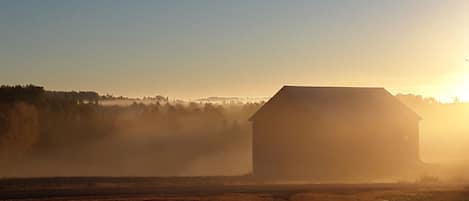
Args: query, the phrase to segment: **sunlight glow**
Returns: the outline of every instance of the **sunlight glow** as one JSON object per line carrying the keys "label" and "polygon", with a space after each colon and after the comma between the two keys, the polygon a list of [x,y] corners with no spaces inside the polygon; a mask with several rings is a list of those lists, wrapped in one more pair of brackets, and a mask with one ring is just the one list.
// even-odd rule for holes
{"label": "sunlight glow", "polygon": [[459,101],[464,102],[469,102],[469,64],[468,67],[465,69],[459,74],[457,76],[455,80],[452,85],[454,87],[450,87],[454,90],[450,90],[450,92],[448,92],[452,95],[452,99],[453,98],[457,97]]}
{"label": "sunlight glow", "polygon": [[460,102],[469,102],[469,63],[465,64],[463,69],[445,76],[441,81],[433,85],[432,89],[427,89],[429,93],[433,94],[436,99],[443,103],[453,103],[456,99]]}
{"label": "sunlight glow", "polygon": [[465,74],[465,78],[466,78],[462,84],[457,90],[457,97],[458,97],[460,101],[469,102],[469,73],[467,73]]}

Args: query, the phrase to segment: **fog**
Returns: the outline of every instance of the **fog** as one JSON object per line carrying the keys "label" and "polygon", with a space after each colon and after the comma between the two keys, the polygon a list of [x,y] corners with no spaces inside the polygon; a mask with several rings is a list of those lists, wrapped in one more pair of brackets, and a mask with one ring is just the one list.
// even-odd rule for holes
{"label": "fog", "polygon": [[469,161],[469,103],[453,102],[455,103],[440,103],[431,98],[422,98],[421,96],[407,95],[397,95],[398,98],[407,105],[418,113],[423,118],[420,124],[420,146],[421,157],[424,162],[431,163],[455,163]]}
{"label": "fog", "polygon": [[247,104],[235,103],[220,105],[206,103],[158,101],[149,104],[135,103],[130,105],[112,104],[96,104],[89,101],[68,103],[52,104],[48,98],[45,103],[29,103],[23,100],[0,103],[0,155],[0,175],[5,177],[56,176],[189,176],[212,175],[239,175],[248,174],[251,168],[250,147],[251,141],[250,128],[247,120],[249,115],[258,108],[260,104]]}
{"label": "fog", "polygon": [[[110,99],[99,98],[97,102],[88,94],[87,98],[71,98],[70,92],[50,92],[40,91],[37,96],[9,99],[3,98],[0,105],[0,177],[81,176],[217,176],[244,175],[252,173],[252,128],[248,118],[264,103],[224,102],[215,103],[182,101],[171,101],[167,98],[159,97],[148,101],[128,104],[128,100]],[[461,175],[463,166],[468,159],[469,153],[469,103],[442,104],[432,99],[426,99],[413,95],[396,95],[400,100],[419,114],[423,119],[420,124],[420,157],[425,164],[459,164],[452,167],[455,175]],[[426,170],[420,174],[434,174],[442,172],[441,168]],[[118,104],[123,100],[127,104]]]}

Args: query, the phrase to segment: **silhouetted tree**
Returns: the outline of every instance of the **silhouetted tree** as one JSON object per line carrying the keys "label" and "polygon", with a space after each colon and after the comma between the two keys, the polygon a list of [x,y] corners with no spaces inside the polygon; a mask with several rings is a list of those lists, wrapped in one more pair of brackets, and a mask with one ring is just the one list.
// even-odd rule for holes
{"label": "silhouetted tree", "polygon": [[41,87],[33,85],[27,85],[25,86],[17,85],[15,86],[1,86],[0,89],[0,100],[1,102],[8,103],[19,102],[19,101],[28,103],[33,104],[41,104],[43,100],[44,89]]}

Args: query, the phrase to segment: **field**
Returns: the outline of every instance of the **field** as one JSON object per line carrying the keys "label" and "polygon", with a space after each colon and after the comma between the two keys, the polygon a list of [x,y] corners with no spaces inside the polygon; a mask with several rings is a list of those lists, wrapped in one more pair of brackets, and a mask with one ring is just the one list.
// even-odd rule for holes
{"label": "field", "polygon": [[263,184],[254,182],[244,178],[235,179],[223,177],[167,178],[115,178],[93,177],[75,177],[67,178],[0,179],[0,200],[18,200],[22,201],[45,200],[63,201],[67,200],[86,201],[106,200],[113,201],[150,201],[155,200],[192,201],[233,201],[237,200],[268,201],[272,200],[279,201],[285,200],[300,201],[382,201],[469,201],[469,186],[459,185],[434,185],[388,183],[362,184]]}

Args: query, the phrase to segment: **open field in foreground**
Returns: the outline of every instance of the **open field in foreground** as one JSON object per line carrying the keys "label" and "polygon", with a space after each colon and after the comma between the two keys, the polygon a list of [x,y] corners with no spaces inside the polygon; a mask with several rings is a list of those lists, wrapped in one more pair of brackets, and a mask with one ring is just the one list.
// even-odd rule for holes
{"label": "open field in foreground", "polygon": [[279,201],[285,200],[298,201],[410,201],[469,201],[469,186],[459,185],[430,185],[408,184],[258,184],[243,180],[237,181],[229,179],[205,178],[81,178],[47,178],[25,179],[0,179],[0,200],[46,200],[63,201],[67,200],[88,201],[106,200],[111,201],[151,201],[156,200],[189,201],[234,201],[238,200],[249,201],[268,201],[272,200]]}

